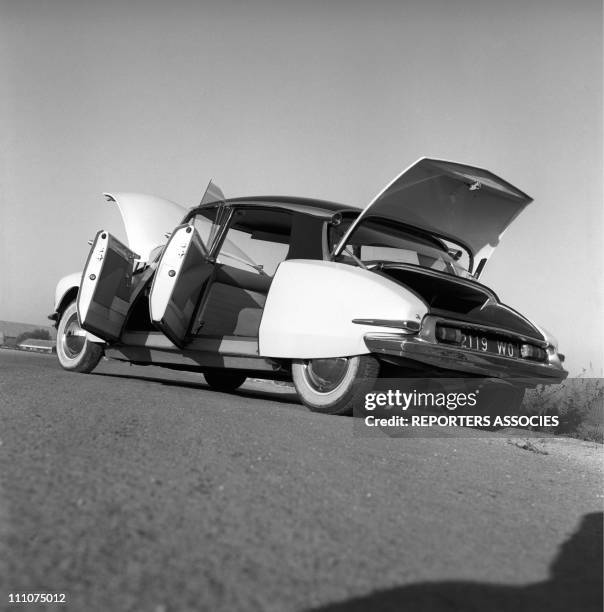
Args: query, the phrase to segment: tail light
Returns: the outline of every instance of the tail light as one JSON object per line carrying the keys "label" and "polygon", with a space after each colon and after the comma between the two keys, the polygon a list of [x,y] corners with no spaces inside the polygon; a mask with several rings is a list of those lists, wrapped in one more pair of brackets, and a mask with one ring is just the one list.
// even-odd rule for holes
{"label": "tail light", "polygon": [[438,326],[436,330],[436,335],[438,340],[442,342],[452,343],[457,344],[461,343],[462,334],[460,329],[450,327]]}
{"label": "tail light", "polygon": [[529,344],[522,344],[520,348],[520,353],[522,358],[540,361],[545,361],[547,357],[547,354],[545,350],[539,347]]}

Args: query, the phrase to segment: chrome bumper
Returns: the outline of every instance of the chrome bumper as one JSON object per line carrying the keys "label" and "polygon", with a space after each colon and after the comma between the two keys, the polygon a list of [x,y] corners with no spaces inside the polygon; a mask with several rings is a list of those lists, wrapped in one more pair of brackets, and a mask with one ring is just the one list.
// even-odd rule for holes
{"label": "chrome bumper", "polygon": [[467,374],[497,378],[507,378],[522,379],[521,383],[528,387],[540,384],[556,384],[564,380],[569,373],[563,368],[556,354],[550,354],[548,363],[542,363],[470,350],[426,340],[420,337],[407,334],[398,334],[372,333],[364,336],[368,349],[373,353],[405,358],[434,367],[461,372]]}

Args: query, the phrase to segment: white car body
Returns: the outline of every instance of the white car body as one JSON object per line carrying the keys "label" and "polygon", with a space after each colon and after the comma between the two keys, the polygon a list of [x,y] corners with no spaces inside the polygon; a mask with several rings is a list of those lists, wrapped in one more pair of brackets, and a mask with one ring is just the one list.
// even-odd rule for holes
{"label": "white car body", "polygon": [[[531,201],[531,197],[484,169],[423,157],[386,185],[361,213],[351,207],[301,198],[256,197],[227,200],[211,182],[200,206],[189,209],[165,199],[130,193],[104,194],[119,206],[129,243],[125,246],[103,229],[97,233],[82,274],[67,275],[56,286],[54,319],[58,320],[77,295],[78,323],[90,342],[105,342],[105,355],[130,362],[209,372],[228,370],[287,378],[293,364],[354,359],[366,355],[402,364],[413,362],[434,371],[503,378],[520,376],[531,380],[524,385],[558,382],[566,376],[555,341],[519,313],[500,303],[494,292],[476,281],[509,224]],[[280,258],[263,260],[261,254],[267,243]],[[465,251],[468,260],[467,269],[457,262]],[[384,255],[393,251],[406,257],[399,259]],[[249,254],[255,250],[260,264]]]}
{"label": "white car body", "polygon": [[279,267],[273,281],[265,306],[259,333],[259,355],[268,357],[305,359],[360,355],[370,353],[364,337],[369,333],[391,333],[393,328],[363,324],[354,324],[353,320],[368,319],[403,320],[419,323],[427,312],[426,305],[414,294],[400,291],[400,286],[369,271],[336,262],[305,260],[284,261]]}

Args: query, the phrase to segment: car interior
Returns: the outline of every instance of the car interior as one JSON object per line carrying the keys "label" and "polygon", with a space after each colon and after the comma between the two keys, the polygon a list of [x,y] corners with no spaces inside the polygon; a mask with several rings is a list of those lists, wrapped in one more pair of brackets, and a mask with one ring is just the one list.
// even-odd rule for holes
{"label": "car interior", "polygon": [[[264,209],[254,206],[235,210],[217,253],[214,268],[203,289],[200,304],[191,326],[190,336],[201,338],[220,338],[231,337],[257,339],[263,310],[271,283],[279,263],[287,259],[324,259],[323,240],[308,240],[311,235],[321,236],[325,220],[303,214],[271,208]],[[140,294],[133,306],[126,327],[132,331],[156,331],[149,317],[148,289]],[[200,227],[196,219],[195,226]]]}
{"label": "car interior", "polygon": [[271,283],[277,267],[289,254],[292,232],[292,214],[288,212],[258,209],[242,209],[235,212],[216,257],[217,262],[201,301],[201,305],[191,331],[193,336],[212,337],[236,336],[257,338],[263,310]]}

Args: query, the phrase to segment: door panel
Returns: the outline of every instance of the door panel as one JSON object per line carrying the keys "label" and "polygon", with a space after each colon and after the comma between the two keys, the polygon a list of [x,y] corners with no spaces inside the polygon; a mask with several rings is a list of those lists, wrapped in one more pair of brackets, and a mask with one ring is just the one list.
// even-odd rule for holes
{"label": "door panel", "polygon": [[193,317],[199,303],[201,293],[213,269],[213,264],[208,261],[207,251],[196,229],[190,225],[182,225],[174,231],[161,257],[150,293],[150,314],[152,322],[177,346],[182,348],[186,344]]}
{"label": "door panel", "polygon": [[133,286],[132,278],[134,269],[134,262],[139,256],[106,231],[101,230],[96,235],[83,272],[77,303],[78,315],[82,328],[107,341],[115,341],[120,337],[130,305]]}
{"label": "door panel", "polygon": [[204,305],[199,317],[200,322],[194,330],[197,336],[230,336],[257,337],[266,296],[262,294],[242,288],[220,282],[213,281],[204,301]]}
{"label": "door panel", "polygon": [[257,338],[263,309],[270,284],[272,280],[269,276],[235,268],[224,264],[216,264],[216,269],[212,279],[210,287],[203,300],[203,306],[198,315],[192,332],[199,336],[240,336]]}

